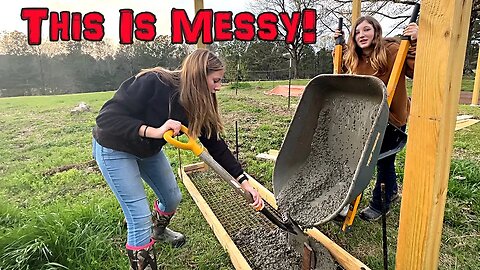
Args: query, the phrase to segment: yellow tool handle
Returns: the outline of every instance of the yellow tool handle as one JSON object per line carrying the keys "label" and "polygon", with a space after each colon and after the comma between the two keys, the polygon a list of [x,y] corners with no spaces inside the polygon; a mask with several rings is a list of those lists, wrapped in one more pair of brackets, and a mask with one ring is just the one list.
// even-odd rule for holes
{"label": "yellow tool handle", "polygon": [[[390,106],[400,77],[401,72],[403,68],[410,44],[410,38],[406,36],[402,36],[402,39],[398,51],[390,77],[387,86],[387,98],[388,106]],[[416,3],[414,7],[412,13],[410,20],[410,23],[416,22],[420,9],[420,4]]]}
{"label": "yellow tool handle", "polygon": [[393,99],[398,82],[405,62],[409,47],[410,47],[410,41],[408,40],[402,40],[399,46],[399,48],[389,80],[387,86],[387,95],[388,99],[387,101],[389,106],[390,106]]}
{"label": "yellow tool handle", "polygon": [[[232,187],[241,195],[246,199],[248,203],[254,203],[253,196],[248,192],[243,190],[240,185],[221,165],[217,163],[209,153],[204,150],[203,146],[197,143],[195,138],[191,137],[188,133],[188,128],[182,125],[180,130],[188,137],[188,142],[184,143],[179,141],[173,137],[173,130],[169,130],[165,132],[163,136],[166,141],[176,147],[180,149],[187,150],[191,150],[195,155],[199,157],[228,183]],[[257,211],[263,210],[263,205],[254,209]]]}
{"label": "yellow tool handle", "polygon": [[189,133],[188,128],[183,125],[181,126],[181,130],[188,138],[188,142],[184,143],[177,140],[172,137],[173,135],[173,130],[169,130],[164,133],[163,137],[167,142],[180,149],[186,150],[190,150],[197,156],[198,156],[204,151],[203,146],[202,146],[196,142],[196,138],[189,136],[188,131]]}
{"label": "yellow tool handle", "polygon": [[[343,51],[344,38],[345,37],[341,36],[337,38],[335,43],[336,43],[334,51],[334,59],[333,63],[334,67],[333,73],[336,74],[340,74],[342,73],[342,69]],[[339,19],[338,29],[341,33],[342,32],[343,24],[343,19],[341,16]]]}
{"label": "yellow tool handle", "polygon": [[334,74],[341,74],[342,72],[342,67],[343,49],[342,45],[337,45],[335,46],[334,63]]}

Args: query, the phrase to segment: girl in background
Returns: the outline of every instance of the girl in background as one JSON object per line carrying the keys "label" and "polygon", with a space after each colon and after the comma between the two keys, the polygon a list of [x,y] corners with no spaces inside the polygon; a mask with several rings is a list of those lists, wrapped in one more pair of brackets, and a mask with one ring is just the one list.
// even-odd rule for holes
{"label": "girl in background", "polygon": [[[343,70],[350,74],[367,75],[371,75],[375,76],[381,80],[387,85],[391,74],[394,63],[399,47],[399,43],[396,39],[390,38],[382,38],[382,27],[377,20],[370,16],[361,16],[355,23],[349,36],[347,44],[344,48]],[[408,52],[404,67],[401,72],[400,78],[391,104],[389,110],[389,123],[392,125],[405,131],[408,116],[410,107],[410,101],[407,95],[405,80],[405,76],[413,78],[418,27],[416,23],[410,23],[404,30],[403,35],[411,37],[411,46]],[[377,162],[377,180],[369,206],[360,211],[360,218],[370,221],[379,219],[382,213],[381,194],[380,184],[385,182],[385,189],[386,199],[385,206],[388,213],[391,204],[400,198],[396,179],[395,164],[395,154],[382,159]],[[381,151],[393,148],[395,142],[391,127],[387,128],[385,133]],[[333,37],[336,38],[343,34],[338,29]]]}

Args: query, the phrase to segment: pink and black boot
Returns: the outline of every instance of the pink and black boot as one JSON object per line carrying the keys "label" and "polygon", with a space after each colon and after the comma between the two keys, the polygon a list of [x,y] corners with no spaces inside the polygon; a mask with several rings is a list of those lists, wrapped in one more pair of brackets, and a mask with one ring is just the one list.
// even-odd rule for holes
{"label": "pink and black boot", "polygon": [[152,239],[150,243],[142,247],[134,247],[127,245],[127,254],[129,259],[130,265],[130,270],[158,270],[155,251],[154,246],[154,240]]}
{"label": "pink and black boot", "polygon": [[185,236],[178,232],[173,231],[167,227],[169,223],[175,212],[168,213],[164,212],[159,209],[157,201],[154,201],[154,208],[152,212],[152,238],[158,241],[162,242],[169,243],[176,248],[180,247],[185,244],[186,240]]}

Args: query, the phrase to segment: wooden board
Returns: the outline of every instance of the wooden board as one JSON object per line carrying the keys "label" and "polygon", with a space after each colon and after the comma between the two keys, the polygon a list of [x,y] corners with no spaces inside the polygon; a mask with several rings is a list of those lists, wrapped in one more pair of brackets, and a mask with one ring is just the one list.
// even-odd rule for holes
{"label": "wooden board", "polygon": [[256,158],[263,159],[271,160],[275,161],[278,156],[279,151],[277,150],[272,150],[274,149],[270,150],[266,153],[261,153],[256,156]]}
{"label": "wooden board", "polygon": [[473,91],[472,96],[472,100],[471,105],[476,106],[480,105],[479,104],[478,102],[480,91],[480,47],[479,45],[479,49],[478,56],[476,70],[476,74],[475,78]]}
{"label": "wooden board", "polygon": [[[187,189],[216,236],[220,243],[230,256],[232,263],[236,269],[240,269],[251,270],[251,268],[246,260],[226,231],[220,222],[217,218],[214,213],[193,183],[186,172],[182,170],[179,170],[179,174],[180,174],[184,184]],[[198,169],[198,163],[193,166],[186,166],[184,167],[187,171],[192,169],[194,170]]]}
{"label": "wooden board", "polygon": [[472,125],[477,123],[480,122],[480,120],[474,119],[469,119],[465,120],[461,120],[456,122],[455,131],[459,130]]}

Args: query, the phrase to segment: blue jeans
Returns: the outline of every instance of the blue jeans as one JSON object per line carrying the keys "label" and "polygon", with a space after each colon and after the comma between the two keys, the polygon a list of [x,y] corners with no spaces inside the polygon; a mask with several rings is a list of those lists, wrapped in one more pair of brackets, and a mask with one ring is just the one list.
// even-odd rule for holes
{"label": "blue jeans", "polygon": [[387,211],[390,206],[391,200],[398,192],[398,187],[396,179],[397,178],[395,170],[395,162],[396,154],[383,158],[377,162],[377,178],[371,202],[370,201],[370,206],[376,210],[381,211],[382,209],[382,204],[381,183],[385,183],[385,207]]}
{"label": "blue jeans", "polygon": [[[398,193],[397,177],[395,168],[395,164],[396,154],[394,154],[377,161],[377,178],[372,198],[370,202],[370,207],[381,212],[382,208],[382,202],[381,183],[385,183],[385,208],[388,212],[393,197]],[[396,145],[395,135],[392,129],[387,128],[384,137],[381,148],[381,153],[386,149],[393,149]],[[406,126],[402,126],[400,129],[405,132]]]}
{"label": "blue jeans", "polygon": [[181,193],[178,187],[175,176],[168,160],[162,150],[152,157],[144,158],[140,158],[134,155],[104,147],[99,144],[93,138],[93,156],[109,186],[115,195],[124,213],[127,223],[127,247],[142,247],[148,245],[151,241],[151,209],[148,202],[142,179],[151,187],[158,199],[158,206],[161,211],[168,213],[174,213],[178,206],[181,200]]}

